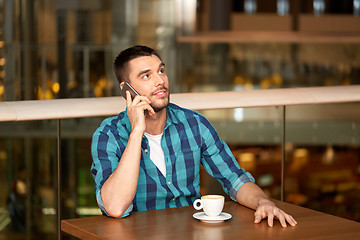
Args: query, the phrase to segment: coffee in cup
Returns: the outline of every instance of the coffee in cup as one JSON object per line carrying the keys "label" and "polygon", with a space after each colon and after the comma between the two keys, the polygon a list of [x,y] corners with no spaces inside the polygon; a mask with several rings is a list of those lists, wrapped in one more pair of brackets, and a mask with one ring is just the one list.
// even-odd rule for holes
{"label": "coffee in cup", "polygon": [[211,217],[218,216],[222,211],[224,204],[224,200],[225,200],[224,196],[220,195],[205,195],[201,197],[201,199],[194,200],[193,207],[197,210],[201,210],[202,208],[204,212],[207,216]]}

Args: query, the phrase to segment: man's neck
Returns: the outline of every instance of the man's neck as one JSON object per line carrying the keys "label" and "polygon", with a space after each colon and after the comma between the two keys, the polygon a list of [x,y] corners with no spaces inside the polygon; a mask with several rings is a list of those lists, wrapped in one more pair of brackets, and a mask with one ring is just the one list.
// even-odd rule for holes
{"label": "man's neck", "polygon": [[165,125],[166,123],[167,115],[166,108],[165,108],[160,111],[155,113],[156,114],[152,116],[146,115],[146,120],[145,118],[146,124],[146,128],[145,132],[152,135],[156,135],[161,134],[164,130]]}

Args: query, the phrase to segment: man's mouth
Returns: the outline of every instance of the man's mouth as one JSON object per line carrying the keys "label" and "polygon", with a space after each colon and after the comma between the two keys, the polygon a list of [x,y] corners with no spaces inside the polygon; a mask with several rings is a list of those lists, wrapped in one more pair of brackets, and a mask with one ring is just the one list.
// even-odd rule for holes
{"label": "man's mouth", "polygon": [[163,89],[159,90],[155,92],[154,93],[153,95],[157,97],[165,97],[167,93],[167,90],[166,89]]}

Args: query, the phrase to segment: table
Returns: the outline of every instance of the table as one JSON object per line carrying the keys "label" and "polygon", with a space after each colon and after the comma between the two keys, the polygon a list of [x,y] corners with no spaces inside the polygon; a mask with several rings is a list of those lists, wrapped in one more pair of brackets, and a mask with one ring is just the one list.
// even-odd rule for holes
{"label": "table", "polygon": [[154,210],[134,213],[128,217],[121,219],[115,219],[104,216],[100,216],[61,220],[61,227],[62,231],[82,239],[154,239],[159,240],[172,239],[203,239],[212,240],[239,239],[243,240],[264,239],[327,239],[339,239],[343,240],[348,239],[360,239],[360,223],[308,209],[287,203],[275,201],[278,206],[296,218],[298,225],[293,227],[282,228],[278,221],[274,221],[274,227],[268,227],[267,222],[263,220],[260,224],[254,224],[254,211],[231,201],[225,203],[223,211],[232,214],[232,219],[221,223],[206,223],[196,220],[191,216],[197,211],[191,207],[182,207],[170,209]]}

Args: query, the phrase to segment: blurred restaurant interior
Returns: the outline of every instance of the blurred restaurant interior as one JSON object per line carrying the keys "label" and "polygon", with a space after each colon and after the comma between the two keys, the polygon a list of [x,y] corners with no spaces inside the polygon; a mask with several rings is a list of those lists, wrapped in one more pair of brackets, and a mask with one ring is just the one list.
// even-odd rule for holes
{"label": "blurred restaurant interior", "polygon": [[[146,45],[157,49],[166,64],[171,93],[232,91],[251,91],[260,89],[360,85],[360,0],[101,0],[0,0],[0,102],[70,98],[94,98],[119,96],[119,86],[112,69],[113,58],[123,49],[134,44]],[[241,167],[252,173],[258,183],[271,198],[280,199],[281,191],[280,185],[282,148],[285,147],[285,201],[355,221],[360,221],[360,103],[344,103],[289,106],[286,111],[286,142],[282,147],[282,110],[279,106],[209,110],[199,111],[207,117],[230,147]],[[19,122],[0,122],[0,239],[55,239],[57,228],[56,214],[57,182],[56,164],[57,154],[57,120],[39,120]],[[62,219],[101,214],[96,203],[90,166],[92,161],[90,152],[91,138],[94,131],[106,116],[66,119],[61,121],[61,199]],[[220,185],[202,170],[202,193],[223,193]],[[22,196],[22,202],[11,207],[12,194]],[[11,215],[14,207],[20,208],[18,216]],[[64,235],[63,239],[73,239]]]}

